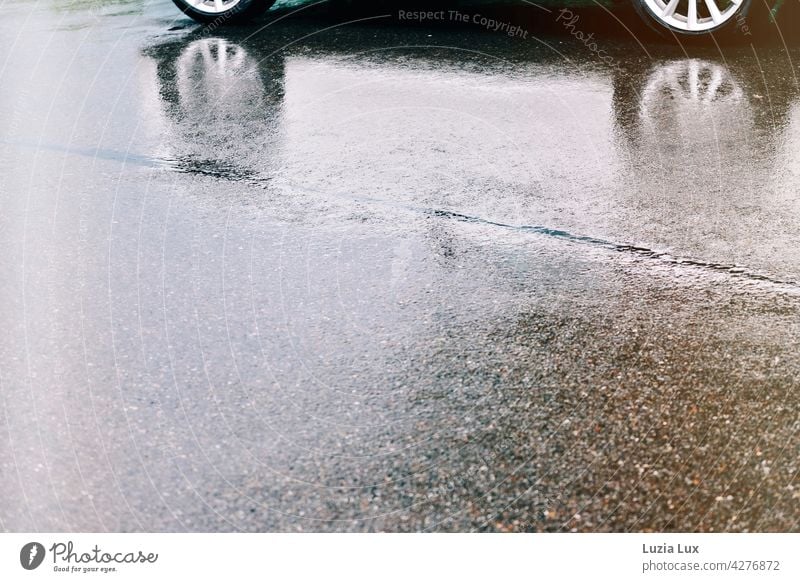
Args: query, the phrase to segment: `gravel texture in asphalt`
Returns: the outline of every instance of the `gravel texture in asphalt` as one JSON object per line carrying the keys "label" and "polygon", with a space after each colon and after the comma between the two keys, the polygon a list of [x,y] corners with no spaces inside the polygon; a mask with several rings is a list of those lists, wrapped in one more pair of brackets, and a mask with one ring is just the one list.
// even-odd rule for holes
{"label": "gravel texture in asphalt", "polygon": [[179,15],[170,2],[5,3],[0,29],[0,246],[0,530],[24,531],[797,531],[800,517],[800,380],[800,109],[794,65],[800,54],[796,45],[679,46],[622,35],[597,35],[599,48],[550,29],[517,39],[466,27],[425,27],[301,17],[214,30],[201,30]]}

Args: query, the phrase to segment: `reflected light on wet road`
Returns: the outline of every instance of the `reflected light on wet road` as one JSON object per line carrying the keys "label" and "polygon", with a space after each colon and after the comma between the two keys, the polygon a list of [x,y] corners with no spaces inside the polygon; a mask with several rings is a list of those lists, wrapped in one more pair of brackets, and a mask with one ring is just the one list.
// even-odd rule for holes
{"label": "reflected light on wet road", "polygon": [[513,39],[466,30],[348,25],[322,33],[314,21],[284,21],[257,35],[250,27],[223,31],[174,30],[172,6],[120,4],[94,14],[17,4],[1,27],[35,28],[6,47],[19,66],[2,69],[0,176],[0,298],[0,420],[0,527],[8,530],[319,531],[792,530],[797,528],[798,418],[800,234],[800,122],[796,88],[787,68],[797,49],[731,47],[722,57],[707,48],[687,56],[663,46],[648,59],[634,40],[608,39],[611,68],[568,37]]}

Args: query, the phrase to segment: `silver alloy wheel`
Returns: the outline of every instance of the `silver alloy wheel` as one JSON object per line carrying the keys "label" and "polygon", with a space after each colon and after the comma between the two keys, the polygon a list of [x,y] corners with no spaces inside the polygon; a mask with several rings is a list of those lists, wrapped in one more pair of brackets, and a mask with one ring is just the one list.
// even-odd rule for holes
{"label": "silver alloy wheel", "polygon": [[186,0],[195,10],[209,14],[220,14],[230,10],[240,3],[240,0]]}
{"label": "silver alloy wheel", "polygon": [[644,5],[656,21],[669,28],[684,32],[695,33],[711,32],[723,26],[735,18],[740,9],[744,5],[744,0],[642,0]]}

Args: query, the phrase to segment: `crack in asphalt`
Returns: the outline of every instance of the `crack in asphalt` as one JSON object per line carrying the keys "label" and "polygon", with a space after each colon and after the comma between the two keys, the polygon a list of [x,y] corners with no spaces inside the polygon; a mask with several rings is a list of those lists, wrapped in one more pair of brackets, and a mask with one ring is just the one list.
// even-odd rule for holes
{"label": "crack in asphalt", "polygon": [[680,257],[672,254],[634,245],[614,242],[594,237],[574,234],[564,230],[534,225],[516,225],[496,222],[451,211],[435,210],[428,211],[435,216],[467,222],[483,224],[525,232],[530,232],[575,243],[587,244],[618,252],[629,253],[639,256],[658,260],[671,265],[695,267],[727,273],[738,278],[742,278],[792,288],[800,291],[800,285],[797,281],[780,279],[752,271],[740,265],[710,262],[686,257]]}

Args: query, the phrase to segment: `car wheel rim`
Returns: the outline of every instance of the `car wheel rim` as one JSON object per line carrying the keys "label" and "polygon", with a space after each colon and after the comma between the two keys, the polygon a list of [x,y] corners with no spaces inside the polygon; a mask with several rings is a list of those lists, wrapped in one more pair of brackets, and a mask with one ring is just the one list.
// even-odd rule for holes
{"label": "car wheel rim", "polygon": [[188,0],[188,3],[197,11],[209,14],[219,14],[224,13],[230,10],[240,3],[241,0]]}
{"label": "car wheel rim", "polygon": [[734,18],[743,4],[745,0],[642,0],[656,21],[665,26],[682,31],[695,33],[712,31],[724,25]]}

